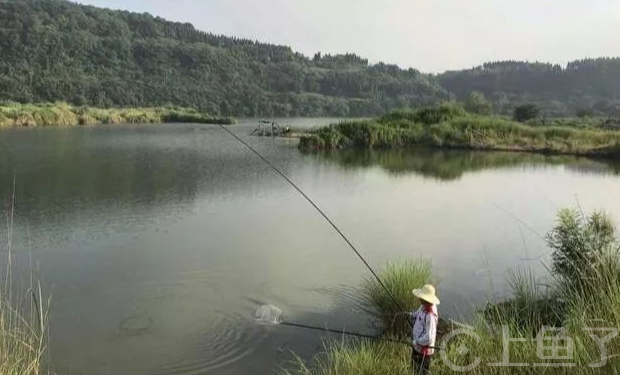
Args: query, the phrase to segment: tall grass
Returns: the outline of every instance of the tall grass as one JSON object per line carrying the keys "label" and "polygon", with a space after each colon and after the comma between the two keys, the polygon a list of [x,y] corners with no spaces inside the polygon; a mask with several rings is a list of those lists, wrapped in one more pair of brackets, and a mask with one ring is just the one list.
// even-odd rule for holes
{"label": "tall grass", "polygon": [[0,298],[0,374],[7,375],[36,375],[45,373],[47,346],[47,310],[48,302],[42,299],[40,284],[28,289],[24,294],[10,295],[9,287],[4,287],[5,291]]}
{"label": "tall grass", "polygon": [[326,344],[323,352],[318,355],[312,363],[307,364],[298,357],[287,369],[282,369],[282,374],[287,375],[377,375],[381,374],[400,375],[411,374],[409,363],[410,349],[406,346],[399,344],[386,342],[350,341],[333,341]]}
{"label": "tall grass", "polygon": [[566,154],[620,156],[620,132],[588,127],[581,128],[573,126],[526,125],[496,116],[483,116],[467,113],[458,105],[444,104],[437,107],[423,108],[416,111],[397,111],[374,120],[345,122],[318,129],[302,137],[300,144],[301,149],[328,149],[352,147],[371,149],[401,148],[419,146],[472,149],[517,151],[534,151]]}
{"label": "tall grass", "polygon": [[40,283],[34,280],[31,266],[30,277],[26,280],[16,278],[12,272],[12,266],[13,255],[11,251],[13,212],[12,206],[7,217],[7,239],[5,245],[5,264],[0,281],[0,375],[35,375],[46,374],[48,348],[47,344],[49,300],[44,299]]}
{"label": "tall grass", "polygon": [[145,123],[160,123],[183,122],[219,124],[234,124],[235,120],[229,117],[219,117],[201,113],[193,109],[169,106],[165,107],[139,108],[93,108],[85,106],[75,107],[66,103],[23,104],[11,102],[0,103],[0,127],[62,126],[97,124]]}
{"label": "tall grass", "polygon": [[[500,302],[492,301],[470,321],[467,331],[471,335],[459,334],[446,341],[439,337],[437,345],[444,348],[436,353],[432,374],[454,374],[455,366],[466,366],[480,360],[479,364],[464,373],[476,375],[548,374],[553,375],[578,374],[620,374],[620,336],[604,344],[608,355],[607,363],[603,368],[591,367],[602,359],[599,347],[591,335],[603,337],[611,331],[594,332],[587,329],[620,329],[620,246],[615,234],[615,227],[604,213],[595,213],[587,217],[577,210],[563,210],[558,213],[557,223],[548,236],[548,244],[553,254],[553,262],[549,267],[551,279],[546,282],[536,279],[530,271],[515,271],[508,276],[513,292],[512,298]],[[361,374],[385,375],[411,373],[407,367],[410,351],[405,345],[368,342],[350,343],[327,344],[326,353],[319,356],[310,367],[298,361],[286,374],[346,375]],[[574,346],[572,359],[552,359],[541,357],[536,339],[544,326],[563,327],[565,336],[571,339]],[[400,299],[410,280],[419,280],[420,267],[390,265],[382,275],[388,280],[386,284]],[[378,296],[379,288],[366,281],[368,297],[377,311],[389,316],[394,310],[386,299]],[[506,333],[510,339],[524,339],[509,343],[509,364],[524,363],[528,366],[487,366],[504,363]],[[562,363],[575,364],[571,367],[555,366]],[[587,272],[578,272],[576,267],[589,269]],[[376,313],[377,318],[385,320],[382,314]],[[547,338],[558,333],[548,332]]]}
{"label": "tall grass", "polygon": [[364,283],[365,302],[371,315],[382,324],[382,332],[399,337],[408,335],[411,327],[407,321],[407,316],[400,313],[416,310],[419,306],[419,301],[412,294],[412,290],[434,282],[432,271],[432,264],[427,260],[418,258],[418,260],[388,263],[384,269],[380,272],[379,276],[384,285],[390,292],[391,296],[387,294],[382,285],[374,278],[367,278]]}

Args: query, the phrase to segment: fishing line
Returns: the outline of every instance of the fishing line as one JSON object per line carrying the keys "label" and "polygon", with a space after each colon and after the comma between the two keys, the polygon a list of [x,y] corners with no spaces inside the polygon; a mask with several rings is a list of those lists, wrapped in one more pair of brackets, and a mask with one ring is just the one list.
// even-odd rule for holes
{"label": "fishing line", "polygon": [[[282,310],[273,305],[263,305],[258,308],[255,313],[255,322],[262,325],[281,325],[299,328],[319,331],[336,334],[351,336],[380,341],[396,343],[411,346],[410,342],[392,338],[354,332],[341,330],[325,327],[321,327],[289,322],[281,320]],[[439,350],[444,350],[443,348],[437,347],[430,347],[428,348]]]}
{"label": "fishing line", "polygon": [[546,242],[546,238],[534,229],[526,222],[521,219],[513,213],[504,208],[498,204],[493,202],[489,202],[498,209],[503,212],[507,215],[513,218],[527,229],[538,237],[545,242]]}
{"label": "fishing line", "polygon": [[220,124],[219,127],[237,140],[255,154],[275,171],[279,175],[285,180],[303,197],[307,200],[332,227],[340,236],[364,264],[381,286],[386,293],[391,299],[399,311],[404,311],[404,309],[388,289],[370,265],[351,242],[336,225],[312,199],[288,177],[283,172],[267,159],[242,139],[224,126]]}

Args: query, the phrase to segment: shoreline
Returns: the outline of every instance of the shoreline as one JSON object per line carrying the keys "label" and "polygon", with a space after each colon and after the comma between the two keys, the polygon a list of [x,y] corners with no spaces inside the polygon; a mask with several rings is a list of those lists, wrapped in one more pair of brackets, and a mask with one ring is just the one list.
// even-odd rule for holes
{"label": "shoreline", "polygon": [[[439,325],[435,345],[437,349],[432,366],[432,374],[445,375],[463,372],[475,375],[499,374],[504,375],[517,375],[523,373],[524,369],[545,366],[548,374],[561,375],[576,373],[593,375],[613,370],[618,363],[607,363],[603,349],[589,332],[593,330],[608,331],[618,330],[619,319],[616,312],[620,303],[620,257],[616,223],[600,210],[585,214],[579,208],[563,208],[556,213],[557,222],[547,233],[546,245],[554,256],[549,264],[547,277],[556,281],[543,285],[530,269],[516,269],[507,275],[510,285],[510,295],[503,298],[489,297],[483,307],[476,310],[475,316],[460,323],[450,319],[449,324]],[[312,359],[305,361],[299,358],[281,371],[280,375],[304,375],[411,374],[411,348],[394,342],[411,340],[411,325],[402,316],[402,311],[413,311],[418,306],[410,291],[426,283],[437,284],[437,278],[431,262],[423,257],[416,260],[388,263],[379,273],[378,280],[366,278],[362,289],[380,339],[388,341],[353,339],[328,340],[323,350],[317,352]],[[559,330],[569,343],[577,342],[581,345],[563,347],[569,355],[564,357],[540,355],[539,344],[541,335]],[[505,355],[508,342],[510,346],[510,361],[499,371],[491,370]],[[617,351],[619,343],[610,339],[606,344],[606,350]],[[583,251],[598,260],[592,263],[582,255]],[[566,372],[564,366],[569,362],[577,371]],[[524,366],[510,366],[509,363],[522,363]],[[576,243],[575,238],[584,239]]]}
{"label": "shoreline", "polygon": [[69,127],[91,125],[129,124],[195,123],[222,125],[230,125],[236,123],[236,119],[232,117],[215,116],[200,112],[192,108],[170,106],[162,107],[109,108],[97,108],[85,106],[78,107],[65,103],[47,103],[25,104],[9,102],[0,103],[0,129],[34,128],[43,127]]}

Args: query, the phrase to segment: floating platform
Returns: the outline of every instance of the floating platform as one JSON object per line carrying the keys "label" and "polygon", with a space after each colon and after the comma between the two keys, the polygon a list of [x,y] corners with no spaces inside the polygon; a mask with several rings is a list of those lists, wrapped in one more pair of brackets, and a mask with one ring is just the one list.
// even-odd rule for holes
{"label": "floating platform", "polygon": [[260,120],[256,128],[249,134],[264,137],[289,137],[292,133],[291,127],[288,125],[281,125],[272,121]]}

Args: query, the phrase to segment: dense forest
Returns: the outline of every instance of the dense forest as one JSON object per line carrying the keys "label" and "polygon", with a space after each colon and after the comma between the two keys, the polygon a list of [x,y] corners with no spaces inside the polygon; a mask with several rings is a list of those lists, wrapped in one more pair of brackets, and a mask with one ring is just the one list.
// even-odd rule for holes
{"label": "dense forest", "polygon": [[535,103],[542,108],[544,114],[551,117],[574,115],[597,115],[620,116],[620,58],[601,58],[575,61],[568,63],[566,67],[544,63],[532,63],[512,61],[490,63],[468,70],[446,72],[437,77],[442,86],[464,101],[472,91],[482,92],[493,105],[494,112],[504,114],[511,113],[516,106],[528,103]]}
{"label": "dense forest", "polygon": [[191,24],[171,22],[150,15],[96,8],[59,0],[0,0],[0,100],[28,103],[65,101],[77,106],[112,107],[149,107],[171,105],[193,108],[214,115],[255,116],[362,116],[381,115],[393,109],[431,105],[456,98],[466,102],[475,91],[480,113],[512,114],[519,105],[535,103],[546,117],[585,115],[620,116],[620,59],[607,58],[575,61],[564,67],[545,63],[497,62],[466,70],[448,72],[435,76],[382,63],[372,64],[355,54],[303,56],[288,47],[211,34],[197,30]]}
{"label": "dense forest", "polygon": [[332,56],[318,54],[312,58],[293,52],[292,48],[210,34],[197,30],[190,24],[174,23],[151,15],[109,10],[57,0],[0,0],[0,99],[22,102],[66,101],[72,104],[102,107],[119,106],[159,106],[169,104],[191,107],[211,114],[243,116],[319,116],[323,115],[362,116],[382,113],[393,108],[425,105],[448,99],[449,95],[432,78],[413,69],[404,70],[392,65],[381,64],[370,65],[368,61],[352,54]]}

